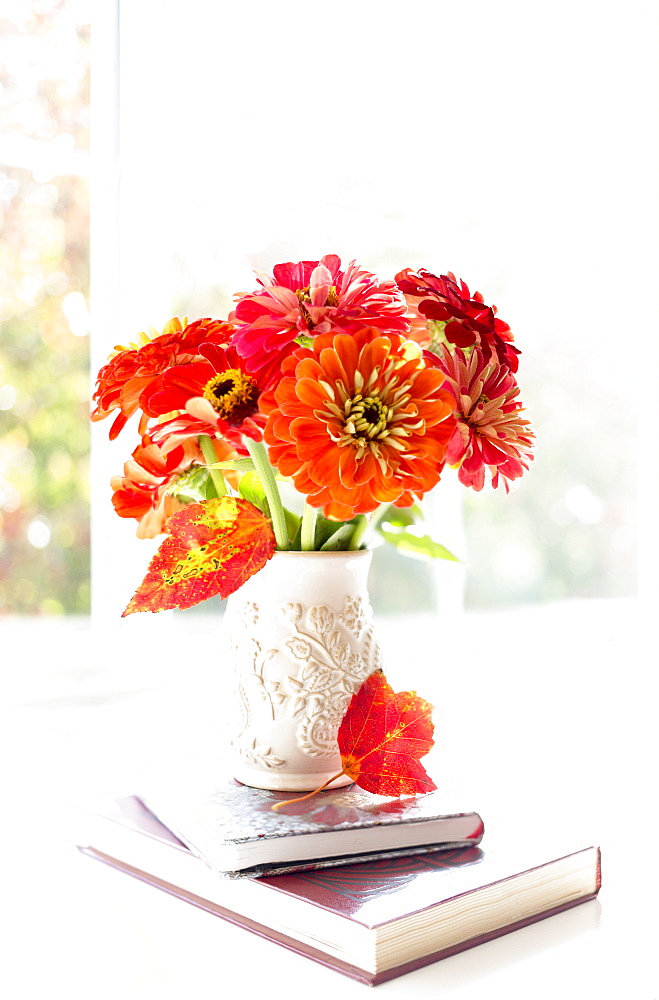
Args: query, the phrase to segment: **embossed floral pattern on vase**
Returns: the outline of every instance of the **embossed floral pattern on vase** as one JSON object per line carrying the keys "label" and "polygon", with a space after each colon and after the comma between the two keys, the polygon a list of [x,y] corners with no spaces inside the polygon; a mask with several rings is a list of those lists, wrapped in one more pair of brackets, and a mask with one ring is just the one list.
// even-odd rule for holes
{"label": "embossed floral pattern on vase", "polygon": [[[289,574],[296,593],[292,594],[276,581],[278,567],[285,561],[288,570],[294,554],[275,559],[263,572],[259,594],[233,594],[228,617],[230,652],[236,665],[235,686],[238,713],[232,745],[245,767],[261,771],[310,772],[310,787],[316,787],[318,776],[329,776],[341,767],[335,735],[351,697],[366,677],[381,666],[380,650],[376,641],[365,584],[369,553],[332,554],[323,561],[331,569],[325,588],[317,573],[310,586],[299,573]],[[269,776],[266,787],[293,787]],[[359,568],[356,576],[353,572],[341,573],[343,562]],[[328,599],[312,599],[326,589]],[[313,556],[324,558],[322,553],[305,553],[302,558]],[[299,599],[308,592],[312,600]],[[252,578],[256,586],[261,573]]]}

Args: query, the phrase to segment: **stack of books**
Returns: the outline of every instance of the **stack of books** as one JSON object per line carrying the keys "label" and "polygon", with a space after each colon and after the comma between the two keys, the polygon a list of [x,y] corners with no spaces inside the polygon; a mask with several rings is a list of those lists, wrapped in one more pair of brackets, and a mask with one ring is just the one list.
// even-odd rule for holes
{"label": "stack of books", "polygon": [[439,793],[402,799],[374,797],[355,786],[327,791],[274,812],[271,806],[291,795],[251,788],[230,779],[211,791],[189,785],[161,788],[119,800],[95,820],[79,849],[87,855],[352,978],[374,985],[474,946],[596,897],[601,884],[600,849],[594,846],[543,855],[529,844],[524,853],[517,844],[509,851],[483,844],[484,826],[478,813],[446,812]]}

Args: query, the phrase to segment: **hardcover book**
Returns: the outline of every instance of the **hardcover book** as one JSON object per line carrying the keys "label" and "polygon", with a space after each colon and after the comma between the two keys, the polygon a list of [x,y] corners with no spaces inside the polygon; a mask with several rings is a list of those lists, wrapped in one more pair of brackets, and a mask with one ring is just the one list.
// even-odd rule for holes
{"label": "hardcover book", "polygon": [[311,798],[299,797],[275,813],[271,806],[290,799],[291,794],[248,787],[231,778],[214,787],[170,777],[167,784],[140,794],[140,798],[152,813],[190,849],[216,871],[232,877],[253,876],[351,863],[359,859],[423,852],[443,847],[477,846],[483,836],[483,822],[477,812],[451,812],[439,792],[397,799],[373,795],[355,785],[325,791]]}
{"label": "hardcover book", "polygon": [[134,797],[118,802],[114,818],[97,827],[92,839],[79,846],[83,853],[233,923],[359,981],[373,986],[594,898],[601,884],[599,847],[589,846],[575,851],[544,853],[530,846],[487,850],[471,846],[275,876],[234,879],[222,878],[191,851]]}

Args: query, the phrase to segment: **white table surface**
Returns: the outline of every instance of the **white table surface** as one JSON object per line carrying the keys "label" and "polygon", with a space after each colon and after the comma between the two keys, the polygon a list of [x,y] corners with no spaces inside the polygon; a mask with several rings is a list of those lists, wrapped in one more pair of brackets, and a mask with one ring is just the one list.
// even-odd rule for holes
{"label": "white table surface", "polygon": [[[143,776],[192,754],[216,751],[222,740],[221,723],[226,674],[215,653],[218,625],[211,619],[142,615],[93,632],[85,621],[0,619],[0,654],[2,662],[3,866],[4,955],[0,977],[8,998],[166,998],[303,995],[318,999],[366,996],[366,987],[78,854],[79,810],[138,789]],[[518,828],[528,811],[539,825],[602,845],[604,882],[599,899],[377,987],[377,997],[444,997],[451,1000],[657,999],[656,762],[656,648],[646,645],[645,614],[635,601],[562,603],[512,612],[430,619],[379,622],[387,676],[396,689],[411,687],[434,702],[437,744],[427,767],[462,804],[484,814],[487,837]]]}

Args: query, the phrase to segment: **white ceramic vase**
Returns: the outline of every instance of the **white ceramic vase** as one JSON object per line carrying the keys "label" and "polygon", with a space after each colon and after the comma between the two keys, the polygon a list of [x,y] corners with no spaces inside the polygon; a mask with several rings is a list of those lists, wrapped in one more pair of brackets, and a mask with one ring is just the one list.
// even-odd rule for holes
{"label": "white ceramic vase", "polygon": [[[235,720],[230,740],[234,754],[233,775],[243,784],[274,790],[311,791],[342,769],[336,740],[337,731],[351,697],[368,675],[381,666],[380,651],[375,638],[366,582],[372,553],[360,552],[280,552],[228,599],[225,615],[225,635],[235,672]],[[331,787],[350,783],[344,776]]]}

